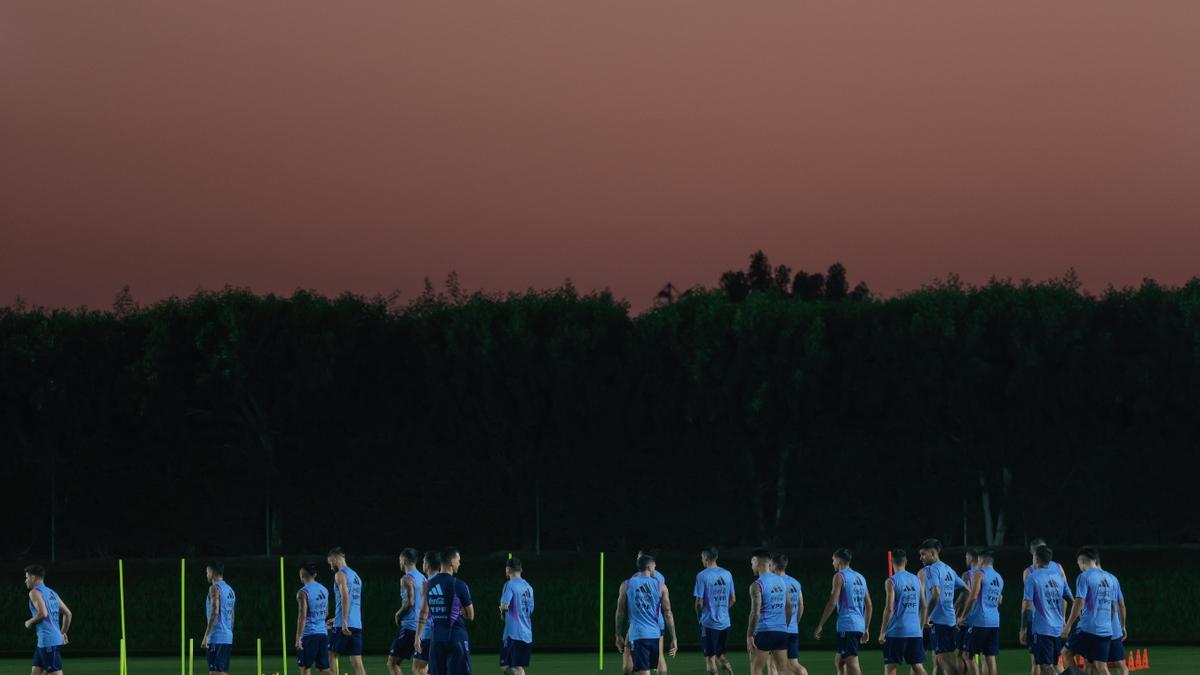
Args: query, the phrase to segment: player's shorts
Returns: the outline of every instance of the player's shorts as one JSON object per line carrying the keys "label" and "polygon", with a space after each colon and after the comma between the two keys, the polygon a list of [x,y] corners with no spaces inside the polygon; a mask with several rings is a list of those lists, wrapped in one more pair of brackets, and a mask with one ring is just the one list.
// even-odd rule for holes
{"label": "player's shorts", "polygon": [[630,647],[631,658],[633,663],[633,671],[639,671],[656,670],[659,662],[659,650],[660,638],[649,638],[645,639],[636,639],[631,642]]}
{"label": "player's shorts", "polygon": [[933,642],[932,627],[927,625],[923,631],[922,639],[924,652],[933,651],[934,647]]}
{"label": "player's shorts", "polygon": [[799,655],[799,633],[788,633],[787,652],[787,659],[798,659]]}
{"label": "player's shorts", "polygon": [[930,648],[926,651],[932,651],[937,654],[953,653],[957,647],[956,626],[933,624],[930,630]]}
{"label": "player's shorts", "polygon": [[232,644],[215,644],[209,643],[207,650],[207,658],[208,672],[217,672],[228,673],[232,649]]}
{"label": "player's shorts", "polygon": [[301,648],[297,653],[297,663],[299,668],[316,668],[320,670],[326,670],[330,668],[328,635],[315,634],[303,636],[301,640]]}
{"label": "player's shorts", "polygon": [[838,640],[837,651],[840,656],[845,657],[857,657],[859,653],[860,641],[862,637],[862,632],[837,632]]}
{"label": "player's shorts", "polygon": [[52,647],[36,648],[33,656],[32,663],[33,667],[40,668],[46,672],[51,673],[63,670],[61,658],[61,645]]}
{"label": "player's shorts", "polygon": [[470,675],[471,671],[469,644],[467,640],[449,640],[445,641],[433,641],[429,649],[430,654],[430,672],[439,675]]}
{"label": "player's shorts", "polygon": [[1124,644],[1124,641],[1119,638],[1115,638],[1110,641],[1108,657],[1108,662],[1113,663],[1126,660],[1126,652]]}
{"label": "player's shorts", "polygon": [[414,657],[414,649],[415,631],[410,629],[402,629],[397,638],[395,638],[389,651],[389,656],[399,661],[403,661]]}
{"label": "player's shorts", "polygon": [[701,627],[701,638],[703,654],[706,657],[714,657],[726,654],[727,648],[728,636],[730,632],[730,628],[720,629]]}
{"label": "player's shorts", "polygon": [[1078,640],[1080,632],[1078,628],[1078,624],[1072,627],[1065,644],[1065,648],[1069,651],[1076,654],[1080,654]]}
{"label": "player's shorts", "polygon": [[997,656],[999,652],[999,627],[968,627],[967,634],[967,650],[971,655]]}
{"label": "player's shorts", "polygon": [[1088,661],[1097,663],[1109,661],[1109,651],[1112,640],[1110,636],[1098,636],[1081,630],[1076,638],[1076,648],[1072,650]]}
{"label": "player's shorts", "polygon": [[1061,643],[1058,636],[1052,636],[1036,634],[1031,634],[1029,641],[1029,651],[1033,656],[1035,664],[1040,665],[1056,665],[1059,656]]}
{"label": "player's shorts", "polygon": [[956,641],[959,651],[966,652],[968,651],[968,645],[967,641],[968,635],[968,628],[964,627],[956,627]]}
{"label": "player's shorts", "polygon": [[787,647],[787,633],[784,631],[762,631],[755,634],[753,638],[755,648],[760,651],[786,651]]}
{"label": "player's shorts", "polygon": [[421,651],[414,651],[412,656],[413,660],[419,660],[425,662],[429,662],[429,654],[433,639],[431,634],[422,638],[422,642]]}
{"label": "player's shorts", "polygon": [[888,637],[883,644],[884,664],[897,664],[906,663],[910,665],[924,664],[925,654],[923,647],[923,639],[919,637]]}
{"label": "player's shorts", "polygon": [[511,638],[504,638],[501,648],[500,655],[500,667],[523,668],[527,668],[530,664],[532,647],[531,643]]}
{"label": "player's shorts", "polygon": [[334,628],[329,633],[329,651],[340,656],[362,656],[362,628],[349,628],[351,634],[347,636],[343,634],[340,628]]}

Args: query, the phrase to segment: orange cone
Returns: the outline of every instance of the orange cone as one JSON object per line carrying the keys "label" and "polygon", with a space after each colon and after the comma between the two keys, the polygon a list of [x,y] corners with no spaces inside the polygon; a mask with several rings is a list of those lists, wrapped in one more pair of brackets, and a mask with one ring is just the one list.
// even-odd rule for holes
{"label": "orange cone", "polygon": [[1143,669],[1149,669],[1150,665],[1148,652],[1148,648],[1143,650]]}
{"label": "orange cone", "polygon": [[1140,670],[1136,661],[1133,654],[1128,654],[1127,659],[1126,666],[1129,671],[1133,671]]}

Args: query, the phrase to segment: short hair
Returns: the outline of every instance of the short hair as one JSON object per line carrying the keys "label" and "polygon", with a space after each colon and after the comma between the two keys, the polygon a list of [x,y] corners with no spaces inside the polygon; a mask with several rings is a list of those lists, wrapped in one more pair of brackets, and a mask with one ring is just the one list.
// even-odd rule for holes
{"label": "short hair", "polygon": [[39,564],[30,564],[24,568],[24,572],[29,575],[40,578],[45,578],[46,574],[46,570],[45,567]]}
{"label": "short hair", "polygon": [[850,550],[844,547],[837,549],[832,556],[846,563],[850,563],[852,560],[852,554]]}
{"label": "short hair", "polygon": [[970,547],[966,549],[966,554],[972,557],[977,559],[981,557],[982,551],[981,547]]}
{"label": "short hair", "polygon": [[638,552],[639,557],[643,555],[649,556],[653,556],[655,553],[654,549],[648,546],[639,547]]}
{"label": "short hair", "polygon": [[654,557],[646,554],[643,554],[638,557],[637,566],[639,572],[646,571],[655,561]]}
{"label": "short hair", "polygon": [[444,565],[451,563],[455,556],[460,555],[459,549],[455,547],[451,546],[446,548],[442,551],[441,558],[441,564]]}
{"label": "short hair", "polygon": [[318,565],[312,561],[301,564],[300,571],[307,576],[315,578],[318,573]]}
{"label": "short hair", "polygon": [[772,555],[768,549],[764,548],[757,548],[751,551],[751,556],[760,560],[772,561]]}
{"label": "short hair", "polygon": [[1093,546],[1084,546],[1078,550],[1077,557],[1084,558],[1093,562],[1097,562],[1101,559],[1097,548]]}
{"label": "short hair", "polygon": [[408,547],[401,550],[400,556],[410,563],[417,563],[419,560],[419,555],[416,549]]}
{"label": "short hair", "polygon": [[345,553],[342,547],[336,546],[328,550],[327,557],[331,557],[338,556],[345,557]]}
{"label": "short hair", "polygon": [[713,545],[710,545],[702,549],[701,553],[710,560],[717,560],[719,556],[717,547]]}
{"label": "short hair", "polygon": [[905,550],[900,548],[891,550],[891,554],[892,562],[896,564],[906,565],[907,561],[907,556]]}
{"label": "short hair", "polygon": [[773,559],[775,567],[779,569],[786,569],[788,562],[788,558],[786,554],[781,553],[773,555]]}
{"label": "short hair", "polygon": [[1033,555],[1039,564],[1048,564],[1053,558],[1053,554],[1052,549],[1044,544],[1040,545],[1034,550]]}
{"label": "short hair", "polygon": [[523,568],[522,567],[522,563],[520,559],[514,557],[507,560],[506,567],[511,570],[517,572],[521,572]]}
{"label": "short hair", "polygon": [[1029,544],[1029,548],[1031,553],[1035,553],[1038,547],[1046,545],[1046,541],[1041,538],[1034,538]]}
{"label": "short hair", "polygon": [[994,562],[995,554],[993,549],[988,548],[980,551],[978,557],[987,562]]}
{"label": "short hair", "polygon": [[919,546],[919,550],[933,550],[940,553],[942,546],[941,542],[936,539],[930,538],[923,541]]}
{"label": "short hair", "polygon": [[216,575],[220,576],[224,576],[224,566],[222,562],[212,561],[207,563],[206,568],[212,570]]}
{"label": "short hair", "polygon": [[440,552],[431,550],[425,553],[424,560],[425,565],[431,568],[440,568],[442,564],[442,556]]}

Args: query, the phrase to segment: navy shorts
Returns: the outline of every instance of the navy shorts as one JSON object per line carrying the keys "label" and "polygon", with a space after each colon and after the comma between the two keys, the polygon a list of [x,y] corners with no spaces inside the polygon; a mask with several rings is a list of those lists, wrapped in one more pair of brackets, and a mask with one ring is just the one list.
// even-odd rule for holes
{"label": "navy shorts", "polygon": [[967,649],[971,655],[997,656],[999,652],[999,627],[968,627],[967,632]]}
{"label": "navy shorts", "polygon": [[1081,630],[1075,638],[1076,647],[1072,651],[1084,657],[1086,661],[1098,663],[1109,661],[1109,651],[1112,640],[1110,636],[1098,636]]}
{"label": "navy shorts", "polygon": [[429,649],[430,661],[430,672],[440,675],[470,675],[471,667],[469,645],[466,640],[450,640],[446,641],[433,641]]}
{"label": "navy shorts", "polygon": [[897,664],[906,663],[910,665],[924,664],[925,656],[923,645],[923,641],[921,637],[888,637],[883,644],[884,664]]}
{"label": "navy shorts", "polygon": [[232,644],[215,644],[209,643],[207,650],[207,664],[209,672],[217,672],[228,673],[232,649]]}
{"label": "navy shorts", "polygon": [[325,670],[330,667],[329,654],[329,643],[327,635],[304,635],[301,640],[301,648],[297,653],[297,663],[300,668],[311,668],[315,667],[320,670]]}
{"label": "navy shorts", "polygon": [[1117,638],[1110,641],[1108,661],[1113,663],[1126,660],[1126,652],[1123,640]]}
{"label": "navy shorts", "polygon": [[701,627],[701,638],[703,653],[705,657],[723,656],[727,651],[727,645],[730,628],[718,629]]}
{"label": "navy shorts", "polygon": [[968,651],[968,645],[967,641],[969,628],[964,627],[956,627],[956,640],[959,651],[966,652]]}
{"label": "navy shorts", "polygon": [[799,655],[799,633],[788,633],[787,652],[787,656],[789,660],[794,659],[798,659]]}
{"label": "navy shorts", "polygon": [[414,657],[414,647],[415,631],[408,629],[402,629],[397,638],[395,638],[389,651],[389,656],[400,661],[403,661]]}
{"label": "navy shorts", "polygon": [[838,632],[838,642],[837,651],[840,656],[845,657],[857,657],[859,653],[860,641],[862,637],[862,632]]}
{"label": "navy shorts", "polygon": [[529,667],[531,658],[532,647],[531,643],[511,638],[504,638],[500,653],[500,667],[524,668]]}
{"label": "navy shorts", "polygon": [[329,651],[340,656],[362,656],[362,628],[349,628],[351,634],[348,636],[343,634],[340,628],[335,628],[329,632]]}
{"label": "navy shorts", "polygon": [[32,660],[32,666],[43,669],[46,673],[51,673],[63,670],[61,658],[61,646],[53,646],[55,647],[36,648]]}
{"label": "navy shorts", "polygon": [[1040,665],[1056,665],[1059,657],[1060,643],[1058,636],[1052,636],[1032,634],[1028,640],[1030,652],[1033,656],[1035,664]]}
{"label": "navy shorts", "polygon": [[956,626],[933,624],[931,631],[931,647],[935,654],[953,653],[957,647],[957,643]]}
{"label": "navy shorts", "polygon": [[756,649],[760,651],[786,651],[788,641],[786,632],[782,631],[765,631],[754,634],[753,641]]}
{"label": "navy shorts", "polygon": [[1066,641],[1064,648],[1074,654],[1080,654],[1078,640],[1079,636],[1078,623],[1071,630]]}
{"label": "navy shorts", "polygon": [[922,638],[924,651],[933,651],[934,647],[932,631],[932,627],[928,625],[924,628]]}
{"label": "navy shorts", "polygon": [[631,642],[630,649],[634,671],[639,671],[656,670],[658,665],[659,648],[660,638],[649,638],[647,639],[636,639]]}

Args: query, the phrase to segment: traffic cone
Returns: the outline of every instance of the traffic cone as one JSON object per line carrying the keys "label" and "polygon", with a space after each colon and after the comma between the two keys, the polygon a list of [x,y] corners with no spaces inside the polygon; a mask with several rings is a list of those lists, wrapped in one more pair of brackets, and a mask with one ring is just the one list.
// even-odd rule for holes
{"label": "traffic cone", "polygon": [[1150,669],[1150,664],[1148,652],[1148,648],[1143,650],[1143,669]]}
{"label": "traffic cone", "polygon": [[1128,671],[1135,671],[1140,670],[1138,663],[1135,659],[1133,654],[1129,654],[1127,658],[1127,663],[1126,663]]}

